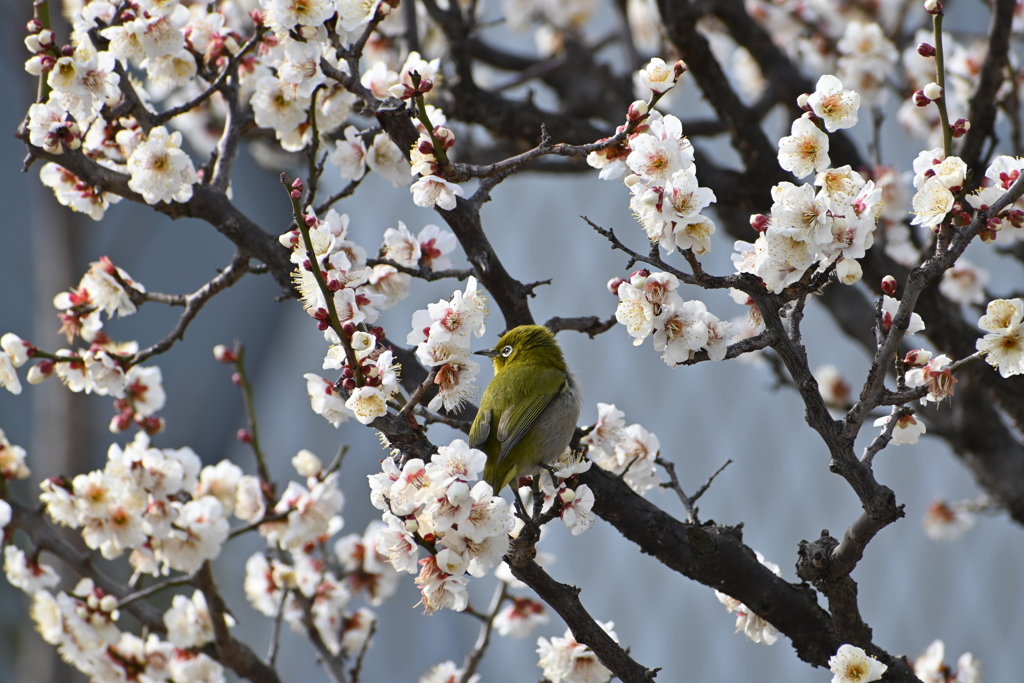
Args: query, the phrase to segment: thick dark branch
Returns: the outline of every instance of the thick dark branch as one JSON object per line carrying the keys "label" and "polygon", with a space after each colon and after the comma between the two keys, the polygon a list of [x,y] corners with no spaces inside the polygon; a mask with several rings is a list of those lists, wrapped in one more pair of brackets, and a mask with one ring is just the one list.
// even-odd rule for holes
{"label": "thick dark branch", "polygon": [[[243,251],[266,264],[275,279],[291,297],[293,290],[291,279],[292,265],[289,260],[288,253],[275,236],[268,233],[234,206],[224,193],[208,186],[195,183],[192,197],[188,202],[160,203],[153,206],[155,210],[175,219],[185,217],[197,218],[208,222]],[[87,184],[102,191],[113,193],[138,203],[144,203],[143,198],[128,187],[129,176],[101,166],[78,151],[68,152],[58,155],[50,154],[26,142],[31,153],[37,157],[56,163],[65,168]]]}
{"label": "thick dark branch", "polygon": [[963,140],[960,155],[969,168],[975,170],[975,179],[980,180],[981,176],[982,152],[985,142],[993,135],[997,110],[995,102],[999,90],[1006,78],[1005,71],[1008,65],[1008,55],[1016,2],[1012,0],[996,0],[990,5],[992,9],[991,19],[986,42],[987,51],[979,73],[977,87],[970,101],[968,117],[971,127]]}
{"label": "thick dark branch", "polygon": [[575,640],[590,647],[606,667],[625,683],[648,683],[654,679],[657,670],[650,670],[638,663],[597,623],[580,602],[578,588],[557,582],[532,560],[509,565],[513,575],[528,585],[561,616],[569,627]]}

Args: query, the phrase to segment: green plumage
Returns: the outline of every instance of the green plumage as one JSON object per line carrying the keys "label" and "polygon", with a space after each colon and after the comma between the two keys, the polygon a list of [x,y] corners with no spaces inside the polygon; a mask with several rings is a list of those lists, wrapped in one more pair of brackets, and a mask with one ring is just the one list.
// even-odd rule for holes
{"label": "green plumage", "polygon": [[483,477],[497,493],[519,477],[536,473],[541,463],[550,463],[557,459],[569,444],[579,415],[581,399],[578,387],[551,332],[542,326],[530,325],[515,328],[504,335],[492,350],[477,352],[492,358],[495,376],[482,397],[478,413],[470,432],[470,445],[488,454]]}

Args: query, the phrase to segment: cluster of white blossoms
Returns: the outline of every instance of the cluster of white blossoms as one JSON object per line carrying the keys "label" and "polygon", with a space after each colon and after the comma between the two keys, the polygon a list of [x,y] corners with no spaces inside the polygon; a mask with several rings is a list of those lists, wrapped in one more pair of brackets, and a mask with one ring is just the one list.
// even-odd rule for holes
{"label": "cluster of white blossoms", "polygon": [[[715,595],[731,614],[734,611],[737,615],[735,624],[737,633],[742,631],[751,642],[762,643],[771,646],[778,640],[778,632],[775,627],[757,615],[746,606],[738,600],[716,590]],[[781,576],[781,571],[778,565],[766,560],[760,552],[755,551],[755,555],[760,563],[769,569],[777,576]]]}
{"label": "cluster of white blossoms", "polygon": [[306,478],[305,486],[293,480],[272,510],[266,510],[258,479],[248,486],[245,495],[247,520],[255,523],[271,512],[276,516],[286,515],[283,520],[260,523],[259,531],[268,541],[269,551],[252,554],[246,563],[244,590],[252,608],[269,617],[282,617],[295,632],[305,633],[307,615],[329,652],[336,655],[356,656],[365,648],[376,617],[369,608],[350,609],[350,602],[364,590],[369,604],[379,606],[396,591],[399,575],[375,549],[383,524],[371,522],[363,534],[350,534],[337,539],[331,547],[328,542],[343,526],[340,513],[344,498],[337,488],[337,472],[327,473],[320,460],[308,451],[301,451],[291,461],[297,472]]}
{"label": "cluster of white blossoms", "polygon": [[888,667],[878,661],[872,656],[868,656],[864,650],[851,644],[843,644],[838,649],[835,655],[830,658],[829,663],[830,670],[833,674],[832,683],[868,683],[880,679]]}
{"label": "cluster of white blossoms", "polygon": [[[383,472],[369,477],[372,504],[380,510],[387,527],[379,532],[376,549],[399,571],[418,573],[416,584],[421,589],[423,606],[428,613],[446,607],[456,611],[462,611],[468,604],[467,575],[481,577],[500,564],[509,547],[509,533],[513,530],[514,519],[505,500],[494,494],[490,485],[480,479],[487,456],[460,439],[438,449],[428,464],[417,458],[407,461],[400,470],[392,457],[382,460]],[[424,559],[419,558],[420,546],[430,549],[430,554]]]}
{"label": "cluster of white blossoms", "polygon": [[[136,573],[157,576],[173,571],[191,573],[218,556],[229,537],[228,518],[232,515],[257,527],[275,551],[272,568],[261,552],[248,560],[245,591],[254,608],[273,617],[283,607],[283,618],[297,630],[305,631],[306,610],[330,652],[356,655],[366,647],[375,616],[367,609],[347,610],[350,599],[365,589],[369,603],[378,605],[395,591],[398,575],[374,549],[381,523],[372,523],[364,536],[348,535],[334,543],[334,558],[327,555],[326,542],[341,529],[343,497],[337,486],[338,473],[328,473],[315,455],[303,450],[292,461],[305,483],[291,482],[273,508],[268,485],[226,460],[204,467],[192,449],[154,449],[142,430],[125,448],[112,444],[106,467],[68,480],[57,477],[42,482],[40,499],[54,523],[80,529],[85,544],[110,560],[130,551],[128,560]],[[214,640],[214,628],[205,594],[176,595],[163,615],[167,640],[150,635],[146,641],[117,627],[119,602],[84,577],[72,592],[50,593],[62,578],[52,569],[10,544],[4,550],[7,581],[33,596],[32,616],[44,640],[56,646],[64,659],[97,681],[149,680],[188,683],[224,681],[222,665],[197,651]],[[27,476],[23,450],[17,458],[13,448],[0,448],[0,463],[6,478]],[[10,521],[11,507],[5,502],[0,507],[0,529]],[[226,626],[233,627],[235,619],[225,614]],[[284,590],[290,591],[289,601],[283,601]]]}
{"label": "cluster of white blossoms", "polygon": [[[622,144],[588,154],[587,163],[601,170],[601,179],[615,180],[629,171],[624,180],[632,195],[630,206],[650,241],[658,244],[670,254],[677,249],[691,249],[695,255],[703,255],[711,249],[710,238],[715,231],[714,222],[700,212],[716,201],[714,192],[698,185],[692,145],[682,132],[682,124],[677,117],[649,109],[648,102],[639,100],[630,106],[626,118],[636,127]],[[673,67],[656,58],[637,74],[638,80],[652,96],[652,103],[673,87],[685,69],[680,61]]]}
{"label": "cluster of white blossoms", "polygon": [[[567,628],[564,637],[539,638],[537,651],[540,656],[538,665],[543,671],[544,678],[552,683],[606,683],[612,679],[612,672],[601,663],[594,652],[587,646],[576,641],[572,635],[571,630]],[[616,643],[619,639],[613,629],[614,622],[605,623],[597,622]]]}
{"label": "cluster of white blossoms", "polygon": [[443,406],[448,411],[454,411],[466,401],[475,398],[479,388],[473,383],[480,368],[478,364],[470,358],[471,336],[482,337],[485,331],[485,321],[488,311],[486,296],[478,289],[475,277],[469,276],[465,292],[456,290],[450,300],[441,300],[415,312],[412,318],[412,330],[407,337],[407,343],[416,345],[416,356],[424,366],[433,369],[438,392],[428,405],[429,410],[436,410]]}
{"label": "cluster of white blossoms", "polygon": [[828,136],[818,125],[832,131],[856,125],[859,99],[856,93],[843,89],[837,77],[825,75],[819,79],[816,91],[800,101],[809,112],[793,123],[792,134],[780,139],[779,164],[800,179],[815,171],[815,181],[798,186],[784,181],[772,189],[773,203],[770,216],[753,216],[750,224],[761,233],[753,244],[737,240],[732,258],[738,272],[757,274],[771,292],[777,293],[804,277],[809,268],[814,267],[820,272],[834,264],[839,281],[852,285],[862,277],[862,271],[858,261],[873,244],[875,226],[882,207],[882,189],[848,166],[830,168]]}
{"label": "cluster of white blossoms", "polygon": [[721,320],[707,310],[705,304],[698,300],[684,301],[676,291],[679,285],[678,279],[671,273],[651,273],[645,269],[633,273],[628,281],[618,277],[609,282],[609,289],[620,298],[616,311],[616,320],[625,326],[635,345],[640,345],[652,333],[655,350],[662,352],[662,360],[671,367],[692,359],[697,350],[705,349],[710,360],[724,360],[729,341],[735,333],[731,322]]}
{"label": "cluster of white blossoms", "polygon": [[650,489],[660,488],[660,481],[656,469],[656,461],[660,452],[660,440],[637,422],[626,427],[623,413],[614,404],[597,403],[598,419],[587,435],[580,442],[588,446],[587,456],[601,468],[622,476],[624,480],[633,490],[643,496]]}
{"label": "cluster of white blossoms", "polygon": [[980,683],[982,679],[980,662],[969,652],[962,654],[957,660],[956,670],[944,663],[945,647],[942,640],[937,639],[931,643],[921,655],[913,660],[913,670],[918,679],[926,683]]}
{"label": "cluster of white blossoms", "polygon": [[[409,269],[418,270],[421,266],[429,271],[441,271],[451,268],[451,262],[446,255],[454,250],[458,243],[453,233],[433,224],[425,225],[415,237],[409,231],[404,222],[398,220],[398,228],[386,228],[380,252],[381,257]],[[380,306],[384,309],[407,297],[412,276],[398,270],[395,266],[383,263],[374,266],[369,279],[369,285],[374,291],[387,297],[386,302]]]}
{"label": "cluster of white blossoms", "polygon": [[[304,219],[308,228],[312,252],[308,251],[302,233],[297,229],[280,235],[279,242],[292,250],[290,258],[295,265],[293,280],[305,310],[314,319],[330,345],[323,362],[323,369],[342,369],[342,378],[338,384],[350,394],[345,400],[334,384],[313,373],[305,374],[313,410],[337,426],[352,414],[364,425],[387,413],[387,403],[398,390],[398,366],[393,360],[393,353],[378,344],[384,333],[382,328],[372,327],[369,331],[361,330],[377,321],[380,309],[387,304],[388,296],[375,290],[368,282],[374,270],[366,265],[366,251],[346,237],[349,220],[347,214],[339,214],[332,209],[320,220],[310,207]],[[345,343],[332,326],[332,307],[360,367],[364,383],[358,386]],[[330,304],[314,272],[315,266],[330,296]]]}
{"label": "cluster of white blossoms", "polygon": [[1002,378],[1024,373],[1024,303],[1024,299],[1014,299],[998,299],[989,303],[985,314],[979,319],[978,325],[988,333],[976,341],[976,349],[984,355],[987,362],[998,369]]}
{"label": "cluster of white blossoms", "polygon": [[164,406],[166,399],[159,367],[127,366],[124,359],[140,350],[136,341],[115,342],[104,333],[101,314],[105,312],[108,318],[133,314],[137,309],[126,287],[141,295],[146,289],[104,256],[93,263],[75,288],[53,298],[62,323],[62,330],[69,342],[76,336],[89,343],[88,349],[59,349],[52,354],[43,353],[32,344],[11,333],[4,334],[0,339],[4,353],[0,355],[0,384],[13,393],[20,393],[22,387],[16,370],[31,359],[39,360],[28,370],[26,378],[30,384],[38,384],[55,373],[71,391],[114,396],[116,413],[109,428],[116,433],[125,431],[133,423],[151,434],[163,430],[163,420],[155,415]]}

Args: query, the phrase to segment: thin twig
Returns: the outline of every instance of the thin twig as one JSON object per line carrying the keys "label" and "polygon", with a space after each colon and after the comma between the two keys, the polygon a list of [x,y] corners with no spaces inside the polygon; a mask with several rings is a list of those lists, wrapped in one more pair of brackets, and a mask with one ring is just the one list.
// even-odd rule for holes
{"label": "thin twig", "polygon": [[268,650],[265,660],[267,665],[273,667],[275,663],[278,647],[281,626],[285,604],[290,593],[289,589],[285,588],[282,593],[275,616],[273,621]]}
{"label": "thin twig", "polygon": [[508,585],[503,581],[499,581],[487,613],[487,618],[482,622],[477,640],[472,650],[466,657],[459,683],[469,683],[476,671],[489,645],[493,629],[493,623],[502,605],[508,596]]}
{"label": "thin twig", "polygon": [[122,608],[131,603],[137,600],[147,598],[168,588],[191,584],[194,574],[188,574],[170,578],[143,589],[137,591],[130,594],[119,600],[118,607]]}
{"label": "thin twig", "polygon": [[165,352],[177,341],[183,339],[186,329],[208,300],[221,291],[236,283],[248,270],[249,256],[237,251],[230,264],[214,278],[191,295],[184,295],[184,303],[178,303],[177,297],[170,295],[152,295],[152,300],[158,300],[158,296],[168,296],[164,303],[171,305],[184,305],[185,309],[172,331],[165,337],[155,344],[134,354],[130,361],[130,365],[136,365],[155,355]]}
{"label": "thin twig", "polygon": [[399,412],[399,416],[403,416],[408,415],[410,411],[416,407],[426,393],[433,385],[438,372],[438,368],[432,368],[424,381],[419,385]]}

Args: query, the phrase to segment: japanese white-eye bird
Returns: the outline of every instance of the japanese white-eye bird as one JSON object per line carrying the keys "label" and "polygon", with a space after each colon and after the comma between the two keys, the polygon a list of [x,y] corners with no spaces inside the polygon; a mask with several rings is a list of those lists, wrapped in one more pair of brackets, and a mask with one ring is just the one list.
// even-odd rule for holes
{"label": "japanese white-eye bird", "polygon": [[506,332],[492,349],[475,353],[493,358],[494,377],[482,396],[478,412],[470,430],[470,446],[481,450],[488,455],[483,477],[492,487],[495,495],[520,477],[538,473],[542,467],[558,460],[570,443],[580,411],[582,399],[578,384],[566,364],[562,352],[553,335],[545,326],[523,325]]}

